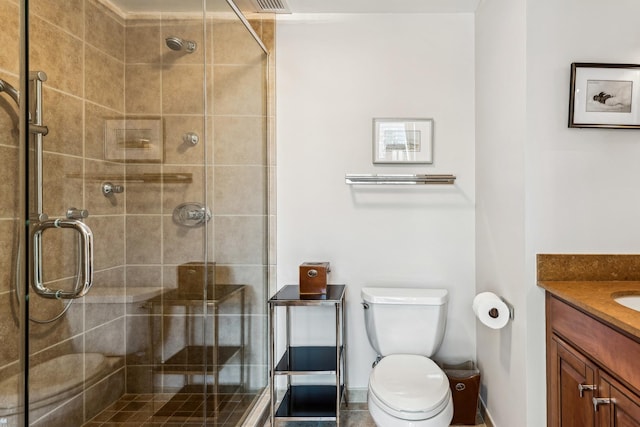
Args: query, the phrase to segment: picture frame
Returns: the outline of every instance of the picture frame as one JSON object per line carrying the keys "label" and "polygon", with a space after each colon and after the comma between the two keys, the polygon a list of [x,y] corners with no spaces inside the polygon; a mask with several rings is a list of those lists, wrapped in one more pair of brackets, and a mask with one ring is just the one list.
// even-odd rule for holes
{"label": "picture frame", "polygon": [[105,120],[105,128],[104,151],[105,160],[126,163],[162,163],[164,156],[164,130],[163,119],[159,117],[138,117],[134,118],[112,119]]}
{"label": "picture frame", "polygon": [[632,64],[586,63],[571,63],[569,115],[568,127],[573,128],[598,128],[629,129],[640,128],[640,65]]}
{"label": "picture frame", "polygon": [[373,164],[395,164],[399,163],[414,164],[433,164],[434,120],[430,118],[373,118]]}

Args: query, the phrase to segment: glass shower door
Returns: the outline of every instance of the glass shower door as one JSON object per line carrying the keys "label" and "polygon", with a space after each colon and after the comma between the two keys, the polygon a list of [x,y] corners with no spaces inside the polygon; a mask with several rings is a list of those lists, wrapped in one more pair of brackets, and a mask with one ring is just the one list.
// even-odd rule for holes
{"label": "glass shower door", "polygon": [[[14,341],[3,354],[3,374],[16,374],[15,388],[19,389],[21,360],[28,361],[28,408],[16,403],[5,413],[10,426],[28,417],[28,424],[47,427],[154,422],[178,422],[197,425],[233,425],[242,421],[266,384],[266,302],[269,265],[268,251],[267,56],[226,2],[193,1],[189,11],[182,1],[159,2],[164,10],[137,10],[138,1],[73,0],[68,2],[0,0],[0,13],[6,22],[23,7],[28,18],[28,70],[22,72],[31,127],[22,145],[16,131],[17,103],[0,92],[0,150],[9,175],[0,186],[15,195],[1,208],[0,227],[9,253],[2,253],[3,271],[29,272],[28,322],[19,323],[20,311],[26,309],[26,288],[7,286],[0,294],[13,308],[1,323]],[[17,49],[9,59],[0,53],[0,78],[20,88]],[[20,357],[21,327],[28,330],[28,357]],[[260,18],[251,21],[260,33],[271,34],[272,27]],[[28,205],[29,231],[20,233],[25,215]],[[14,28],[10,25],[0,30],[2,36]],[[18,283],[11,276],[3,283]]]}

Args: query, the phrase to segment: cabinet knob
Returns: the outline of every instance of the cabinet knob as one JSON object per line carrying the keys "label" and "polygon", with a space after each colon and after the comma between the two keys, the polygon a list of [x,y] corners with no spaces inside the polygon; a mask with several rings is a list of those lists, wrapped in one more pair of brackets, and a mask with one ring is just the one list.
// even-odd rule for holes
{"label": "cabinet knob", "polygon": [[597,389],[597,387],[596,385],[578,384],[578,388],[580,396],[581,397],[583,397],[583,394],[585,390],[588,390],[593,391]]}
{"label": "cabinet knob", "polygon": [[595,396],[592,400],[594,407],[594,411],[598,413],[598,409],[599,405],[609,404],[613,401],[609,398],[597,398]]}

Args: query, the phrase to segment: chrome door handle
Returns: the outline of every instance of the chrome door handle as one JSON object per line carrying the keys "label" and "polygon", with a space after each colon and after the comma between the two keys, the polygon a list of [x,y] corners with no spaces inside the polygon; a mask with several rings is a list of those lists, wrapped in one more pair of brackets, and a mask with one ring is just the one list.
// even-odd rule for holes
{"label": "chrome door handle", "polygon": [[597,412],[598,412],[599,405],[607,404],[611,404],[612,403],[612,399],[610,398],[599,398],[593,397],[592,400],[594,407],[594,411]]}
{"label": "chrome door handle", "polygon": [[[73,299],[82,297],[88,292],[93,283],[93,234],[91,230],[87,225],[80,221],[75,219],[49,219],[36,224],[32,232],[33,251],[32,256],[32,269],[33,275],[31,283],[35,292],[42,297],[54,299]],[[80,269],[82,286],[73,291],[55,290],[50,289],[44,286],[42,272],[42,235],[45,230],[52,228],[68,228],[76,230],[79,234],[79,246],[80,252],[78,261],[81,265]]]}
{"label": "chrome door handle", "polygon": [[596,385],[590,385],[582,384],[578,384],[578,388],[580,397],[583,397],[584,391],[586,390],[593,391],[597,389]]}

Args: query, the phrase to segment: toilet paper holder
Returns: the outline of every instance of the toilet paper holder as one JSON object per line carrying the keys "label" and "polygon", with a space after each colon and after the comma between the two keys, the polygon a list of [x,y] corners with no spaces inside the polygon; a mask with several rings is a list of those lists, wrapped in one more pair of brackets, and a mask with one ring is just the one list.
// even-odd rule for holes
{"label": "toilet paper holder", "polygon": [[[504,298],[504,297],[500,296],[498,297],[504,302],[507,307],[509,311],[509,320],[514,320],[514,306],[510,303]],[[496,308],[492,308],[489,312],[489,316],[493,318],[497,318],[498,316],[498,311]]]}

